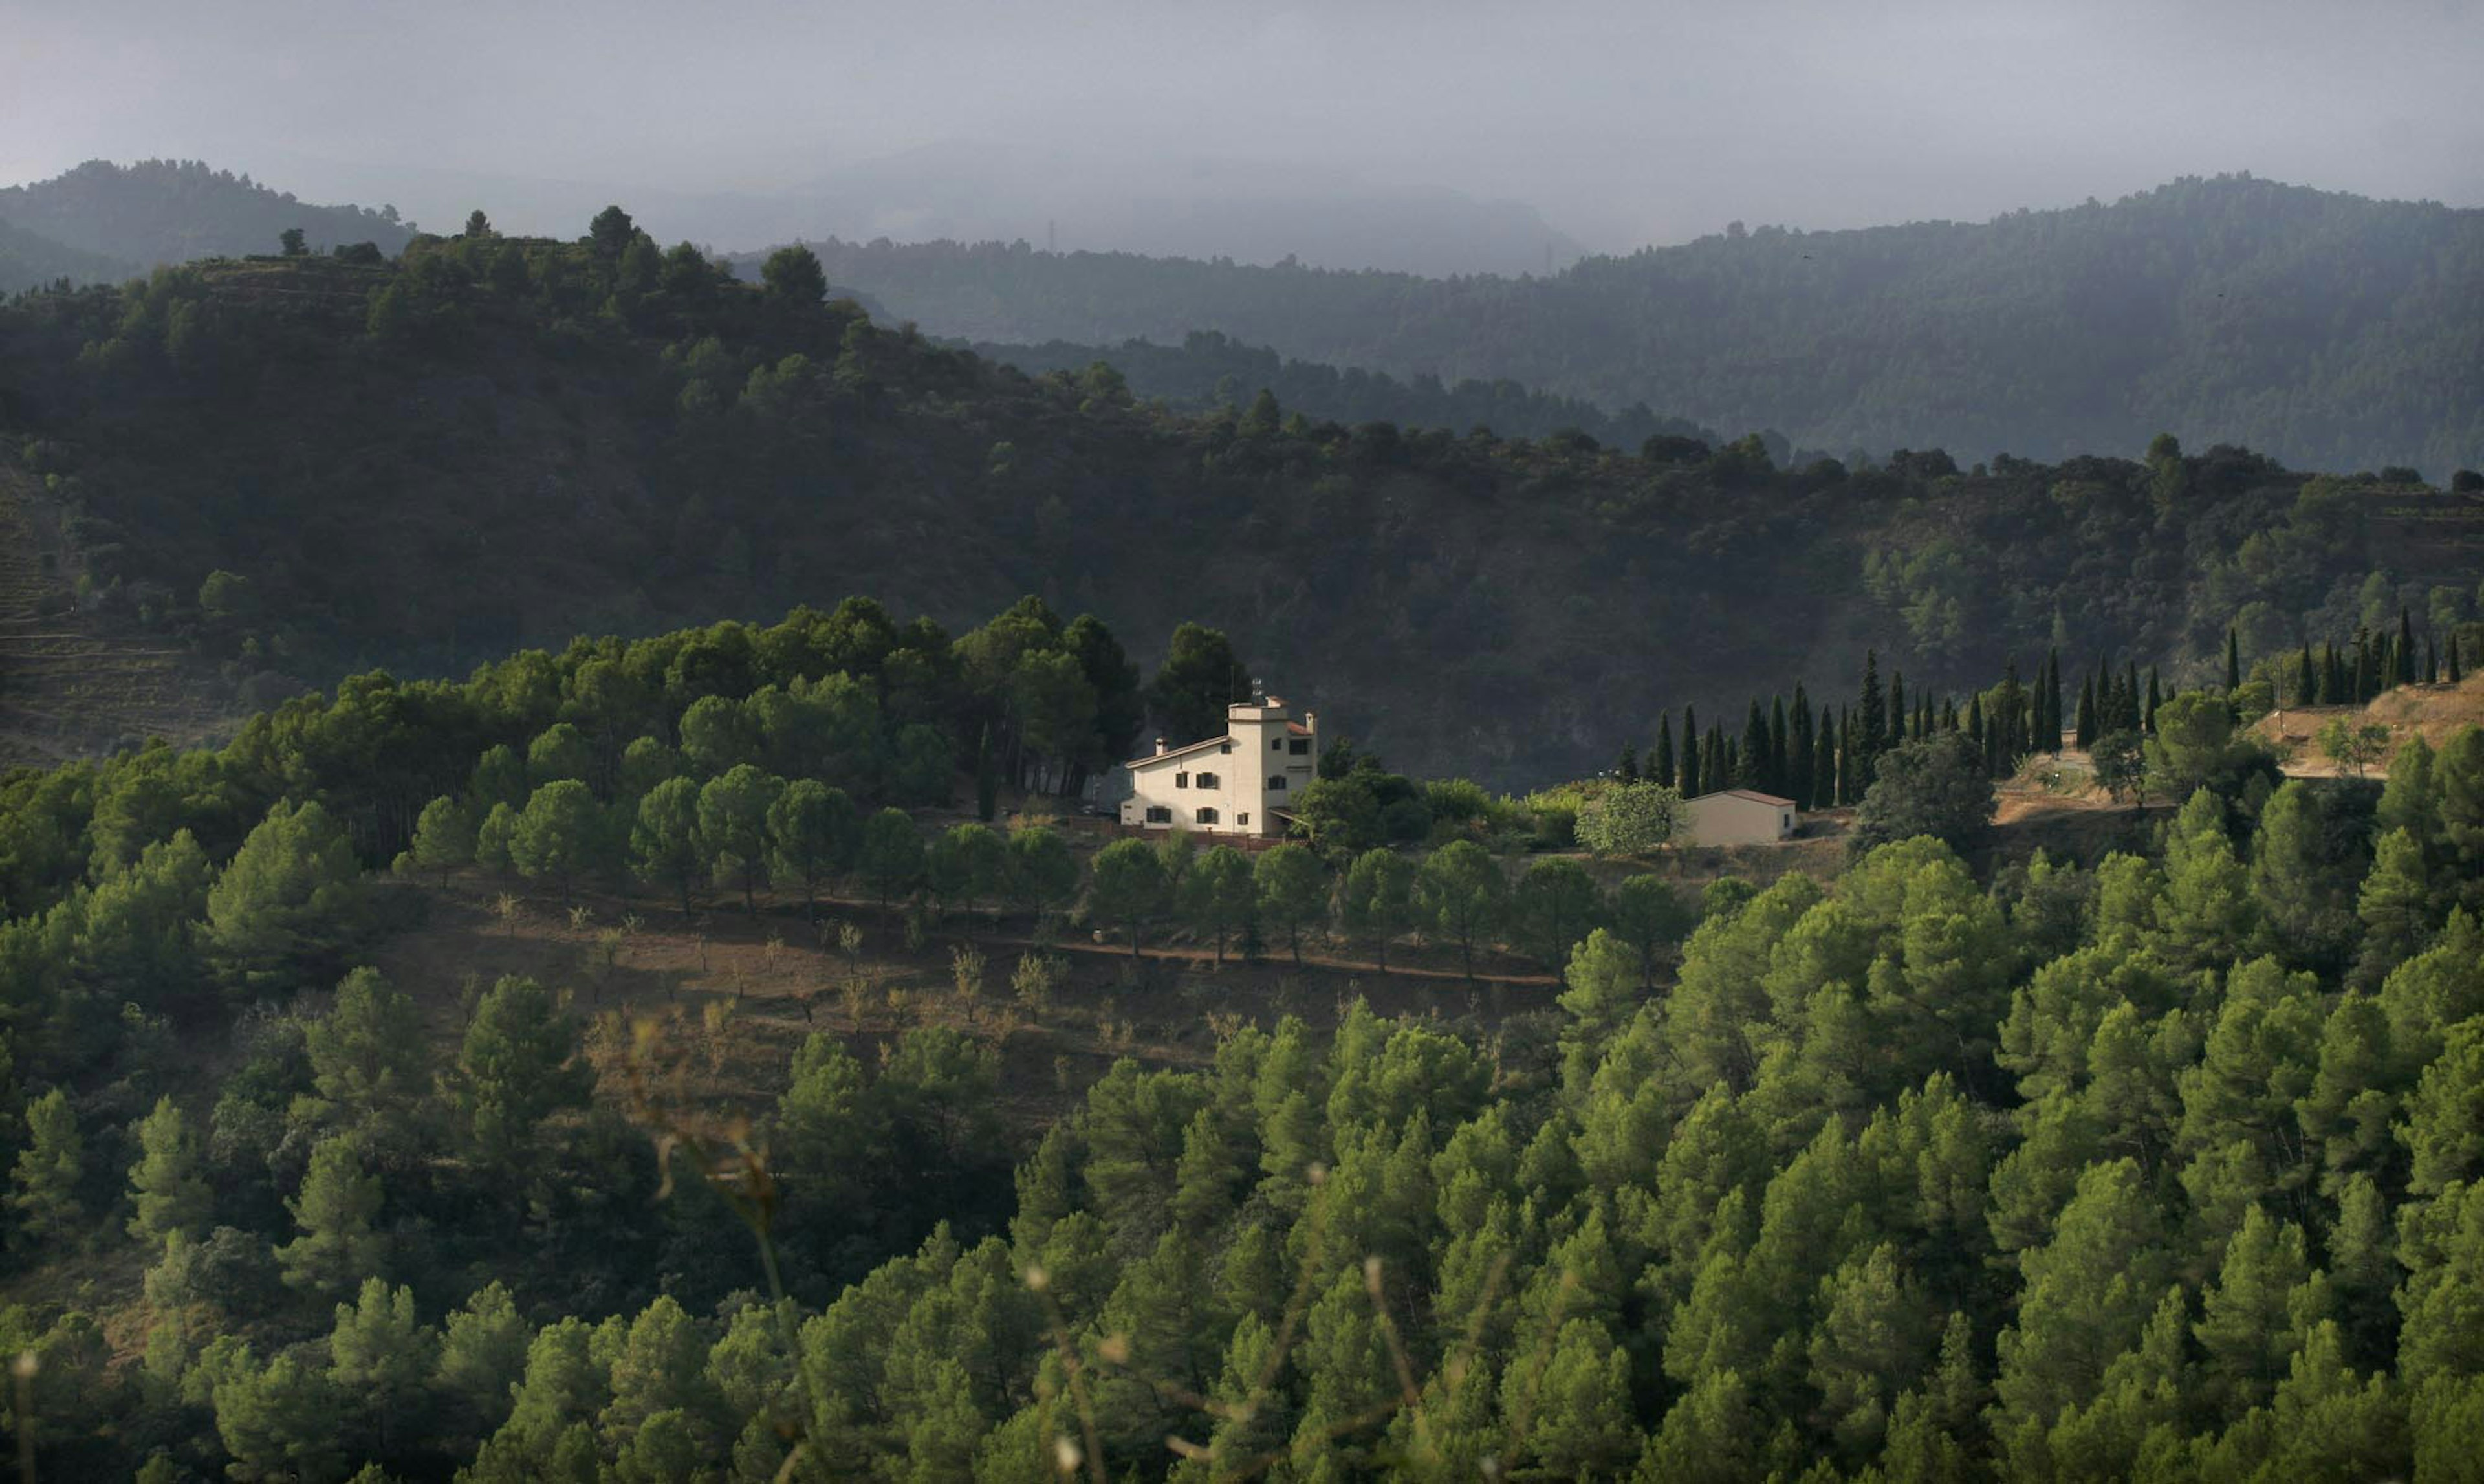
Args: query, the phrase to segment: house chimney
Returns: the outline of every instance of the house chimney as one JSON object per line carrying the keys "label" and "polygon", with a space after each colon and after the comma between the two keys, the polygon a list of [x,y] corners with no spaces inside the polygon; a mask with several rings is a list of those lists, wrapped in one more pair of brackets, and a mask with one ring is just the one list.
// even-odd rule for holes
{"label": "house chimney", "polygon": [[1160,736],[1154,739],[1154,753],[1161,756],[1168,750],[1166,740]]}
{"label": "house chimney", "polygon": [[1303,715],[1303,725],[1307,731],[1317,733],[1316,711],[1306,710]]}

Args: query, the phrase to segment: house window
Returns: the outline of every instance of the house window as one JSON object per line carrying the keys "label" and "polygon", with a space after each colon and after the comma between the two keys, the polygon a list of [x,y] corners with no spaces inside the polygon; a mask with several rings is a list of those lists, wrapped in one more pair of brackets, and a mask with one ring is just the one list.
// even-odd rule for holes
{"label": "house window", "polygon": [[1310,744],[1309,739],[1288,739],[1287,750],[1290,755],[1303,756],[1310,754]]}
{"label": "house window", "polygon": [[1236,825],[1240,827],[1248,827],[1251,822],[1251,816],[1247,811],[1236,814],[1235,821]]}
{"label": "house window", "polygon": [[1186,772],[1177,772],[1174,777],[1174,787],[1179,788],[1188,788],[1190,784],[1190,775]]}
{"label": "house window", "polygon": [[1271,751],[1282,751],[1283,744],[1283,740],[1271,738]]}
{"label": "house window", "polygon": [[1196,810],[1195,823],[1205,825],[1212,825],[1219,823],[1219,811],[1212,807],[1202,807]]}
{"label": "house window", "polygon": [[1284,791],[1288,786],[1288,782],[1285,776],[1281,775],[1271,775],[1268,780],[1267,787],[1270,792]]}
{"label": "house window", "polygon": [[1229,740],[1220,743],[1219,749],[1220,753],[1225,753],[1229,754],[1232,749],[1232,744]]}
{"label": "house window", "polygon": [[1212,773],[1202,772],[1197,775],[1197,782],[1196,786],[1202,789],[1214,789],[1220,787],[1220,781],[1218,775]]}
{"label": "house window", "polygon": [[1148,808],[1146,812],[1146,823],[1171,823],[1173,819],[1172,810],[1166,806],[1154,805]]}

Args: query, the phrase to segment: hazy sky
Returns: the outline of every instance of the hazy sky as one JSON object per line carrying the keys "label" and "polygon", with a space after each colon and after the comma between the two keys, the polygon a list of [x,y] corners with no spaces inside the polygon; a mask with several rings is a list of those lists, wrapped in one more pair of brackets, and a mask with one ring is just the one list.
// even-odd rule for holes
{"label": "hazy sky", "polygon": [[1736,218],[1819,228],[1991,213],[2117,196],[2184,175],[2237,170],[2325,187],[2484,205],[2484,5],[2469,0],[1891,0],[1462,4],[1455,0],[1336,0],[1302,6],[1144,0],[885,0],[881,3],[474,0],[0,0],[0,184],[40,177],[90,157],[197,156],[316,199],[393,200],[436,227],[472,192],[472,178],[557,179],[649,192],[778,191],[918,146],[992,140],[1088,162],[1246,161],[1307,166],[1527,202],[1585,244],[1606,250],[1692,237]]}

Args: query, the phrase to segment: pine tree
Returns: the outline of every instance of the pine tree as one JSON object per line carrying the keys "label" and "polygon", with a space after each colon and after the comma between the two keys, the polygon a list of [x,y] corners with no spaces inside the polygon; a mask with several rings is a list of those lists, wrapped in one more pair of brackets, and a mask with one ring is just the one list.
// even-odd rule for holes
{"label": "pine tree", "polygon": [[25,1105],[26,1143],[14,1167],[6,1204],[17,1222],[14,1245],[28,1253],[40,1253],[50,1245],[85,1234],[85,1210],[76,1194],[83,1173],[84,1146],[64,1092],[56,1087]]}
{"label": "pine tree", "polygon": [[314,1148],[299,1198],[287,1204],[304,1234],[276,1250],[285,1284],[332,1298],[355,1290],[364,1279],[375,1275],[382,1242],[374,1227],[382,1201],[379,1177],[365,1173],[361,1144],[349,1135],[325,1140]]}
{"label": "pine tree", "polygon": [[1677,787],[1681,781],[1676,763],[1674,741],[1668,709],[1660,718],[1660,733],[1656,745],[1651,772],[1652,781],[1666,787]]}
{"label": "pine tree", "polygon": [[199,1145],[177,1105],[169,1095],[160,1097],[152,1112],[135,1125],[142,1157],[129,1171],[134,1214],[127,1226],[131,1236],[159,1245],[177,1232],[195,1237],[203,1232],[213,1212],[212,1190],[199,1173]]}

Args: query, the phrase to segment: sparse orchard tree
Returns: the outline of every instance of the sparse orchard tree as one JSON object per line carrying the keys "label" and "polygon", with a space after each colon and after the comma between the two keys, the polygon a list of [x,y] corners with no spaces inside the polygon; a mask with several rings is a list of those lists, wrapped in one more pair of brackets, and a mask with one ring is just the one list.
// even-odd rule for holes
{"label": "sparse orchard tree", "polygon": [[411,847],[412,861],[419,869],[438,872],[445,890],[450,871],[473,863],[475,852],[475,825],[464,806],[455,798],[446,796],[433,799],[419,814]]}
{"label": "sparse orchard tree", "polygon": [[1357,856],[1347,872],[1339,892],[1340,918],[1346,932],[1370,942],[1381,973],[1388,973],[1388,949],[1390,941],[1415,927],[1415,864],[1392,849],[1375,848]]}
{"label": "sparse orchard tree", "polygon": [[680,908],[686,917],[691,912],[690,888],[702,874],[705,863],[699,837],[699,785],[688,777],[668,777],[648,791],[639,800],[631,839],[634,870],[641,879],[652,884],[669,884],[676,890]]}
{"label": "sparse orchard tree", "polygon": [[1254,865],[1258,913],[1268,925],[1284,932],[1292,958],[1298,967],[1302,964],[1301,940],[1304,930],[1326,924],[1330,903],[1329,874],[1316,854],[1306,846],[1281,844],[1261,853]]}
{"label": "sparse orchard tree", "polygon": [[1222,964],[1228,940],[1249,920],[1257,897],[1251,860],[1231,845],[1219,845],[1202,853],[1188,871],[1180,891],[1182,916],[1193,930],[1210,936],[1216,963]]}
{"label": "sparse orchard tree", "polygon": [[1415,885],[1415,898],[1418,914],[1444,937],[1459,943],[1466,977],[1473,978],[1473,947],[1478,940],[1488,940],[1501,924],[1508,897],[1508,883],[1498,863],[1479,844],[1462,839],[1432,852],[1418,870]]}
{"label": "sparse orchard tree", "polygon": [[1120,925],[1127,931],[1132,957],[1139,958],[1141,930],[1166,909],[1168,890],[1161,854],[1141,839],[1122,839],[1106,846],[1095,857],[1089,891],[1089,909],[1091,916]]}

